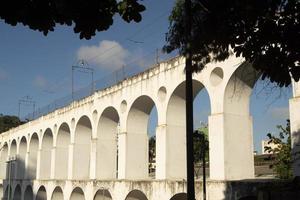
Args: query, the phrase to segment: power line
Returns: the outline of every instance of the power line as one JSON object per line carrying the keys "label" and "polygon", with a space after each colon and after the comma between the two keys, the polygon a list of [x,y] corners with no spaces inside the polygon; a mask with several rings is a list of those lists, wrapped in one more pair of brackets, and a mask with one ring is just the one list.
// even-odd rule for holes
{"label": "power line", "polygon": [[[123,38],[121,41],[126,41],[126,40],[128,41],[133,40],[134,42],[133,37],[134,37],[138,34],[144,30],[148,28],[154,24],[160,21],[161,20],[157,20],[164,16],[168,14],[169,12],[169,11],[167,12],[163,12],[162,14],[155,18],[149,23],[144,26],[133,34],[128,37]],[[117,45],[113,45],[113,46],[109,48],[101,54],[95,56],[89,57],[91,58],[86,58],[86,60],[91,61],[93,61],[95,58],[102,57],[102,56],[110,51],[115,48],[119,46]]]}

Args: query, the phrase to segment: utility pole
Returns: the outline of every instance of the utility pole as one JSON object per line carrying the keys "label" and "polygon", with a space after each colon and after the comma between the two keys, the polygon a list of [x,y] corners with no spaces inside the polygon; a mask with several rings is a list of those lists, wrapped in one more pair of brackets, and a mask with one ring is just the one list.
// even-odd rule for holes
{"label": "utility pole", "polygon": [[187,173],[187,200],[195,200],[194,176],[194,163],[193,140],[193,94],[192,71],[192,56],[190,39],[191,37],[191,19],[192,21],[191,12],[191,0],[185,0],[185,41],[186,39],[185,50],[186,50],[185,57],[186,67],[185,65],[186,79],[186,134],[186,141]]}
{"label": "utility pole", "polygon": [[21,99],[19,99],[18,104],[18,116],[20,120],[21,118],[21,106],[23,105],[27,106],[25,105],[29,106],[27,105],[32,105],[32,119],[34,119],[35,115],[34,116],[35,110],[35,104],[36,102],[32,100],[32,98],[31,97],[27,95],[28,96],[26,96]]}
{"label": "utility pole", "polygon": [[90,73],[91,75],[91,94],[93,93],[95,88],[94,87],[94,69],[89,67],[88,66],[87,62],[83,60],[79,60],[77,65],[72,66],[72,98],[74,101],[74,72],[77,68],[78,72],[85,73]]}

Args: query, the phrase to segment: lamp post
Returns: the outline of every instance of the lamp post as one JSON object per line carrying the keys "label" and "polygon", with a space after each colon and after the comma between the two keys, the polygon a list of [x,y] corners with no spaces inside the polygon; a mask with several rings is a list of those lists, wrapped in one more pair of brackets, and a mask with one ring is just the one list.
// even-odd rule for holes
{"label": "lamp post", "polygon": [[192,56],[190,39],[191,37],[191,0],[185,0],[185,38],[186,42],[185,47],[186,52],[185,53],[185,61],[186,89],[186,141],[187,173],[187,200],[195,200],[194,176],[194,170],[193,135],[193,93],[192,70]]}

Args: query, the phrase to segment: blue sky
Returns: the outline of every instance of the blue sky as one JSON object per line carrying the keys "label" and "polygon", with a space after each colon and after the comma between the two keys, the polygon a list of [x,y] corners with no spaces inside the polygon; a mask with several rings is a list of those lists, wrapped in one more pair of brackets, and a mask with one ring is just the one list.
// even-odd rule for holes
{"label": "blue sky", "polygon": [[[143,14],[143,20],[139,23],[132,23],[128,24],[116,17],[114,24],[108,31],[100,32],[90,40],[79,40],[79,36],[73,33],[72,27],[67,27],[57,26],[54,32],[49,33],[47,37],[43,36],[42,33],[33,31],[21,25],[14,27],[6,24],[0,19],[0,90],[1,94],[0,103],[0,113],[14,115],[18,115],[18,100],[25,96],[29,95],[36,102],[36,106],[39,107],[46,105],[56,99],[71,93],[71,66],[77,64],[79,59],[85,58],[90,66],[95,69],[95,79],[107,78],[111,72],[123,65],[133,67],[146,66],[155,63],[156,50],[164,45],[165,34],[168,26],[168,17],[175,0],[162,1],[158,0],[145,0],[143,3],[147,9]],[[254,126],[254,141],[255,149],[260,151],[260,143],[261,139],[265,138],[266,133],[275,131],[276,124],[285,124],[285,120],[288,116],[288,100],[291,95],[289,89],[267,91],[259,92],[264,84],[258,82],[251,98],[251,112],[253,116]],[[202,90],[195,100],[195,127],[199,126],[200,121],[207,122],[207,117],[210,111],[210,107],[207,93]],[[77,72],[75,74],[75,88],[78,89],[88,84],[90,80],[90,75]],[[156,121],[155,112],[152,112],[150,119],[149,131],[153,133]],[[21,106],[21,116],[31,111],[31,107]],[[160,59],[172,56],[173,55],[160,55]],[[282,92],[287,94],[278,96]],[[272,86],[268,86],[269,90]]]}

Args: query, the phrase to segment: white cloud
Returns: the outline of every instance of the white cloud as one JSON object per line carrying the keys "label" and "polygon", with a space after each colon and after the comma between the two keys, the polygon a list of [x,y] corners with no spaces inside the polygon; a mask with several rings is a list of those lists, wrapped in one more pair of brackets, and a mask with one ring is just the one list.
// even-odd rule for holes
{"label": "white cloud", "polygon": [[98,46],[93,45],[93,46],[81,46],[77,52],[77,58],[87,60],[87,61],[98,65],[102,68],[114,70],[122,67],[122,65],[125,65],[126,61],[128,58],[130,54],[128,50],[124,49],[119,43],[115,41],[104,40],[100,42]]}
{"label": "white cloud", "polygon": [[39,75],[37,76],[36,76],[33,82],[34,85],[39,88],[45,88],[47,84],[47,81],[43,76]]}
{"label": "white cloud", "polygon": [[5,80],[9,77],[8,76],[7,72],[0,68],[0,81]]}
{"label": "white cloud", "polygon": [[272,118],[277,119],[288,119],[289,117],[289,108],[287,107],[276,107],[274,108],[269,111],[272,117]]}

